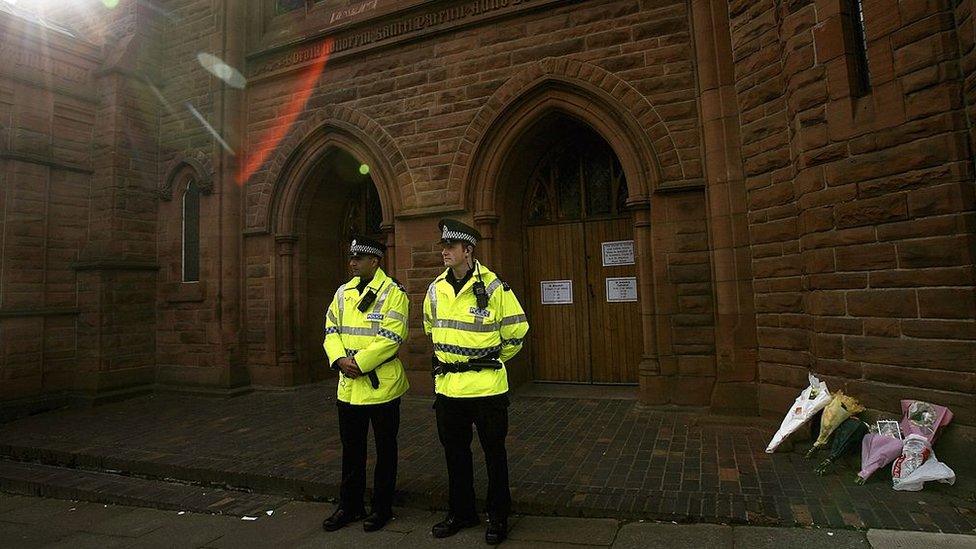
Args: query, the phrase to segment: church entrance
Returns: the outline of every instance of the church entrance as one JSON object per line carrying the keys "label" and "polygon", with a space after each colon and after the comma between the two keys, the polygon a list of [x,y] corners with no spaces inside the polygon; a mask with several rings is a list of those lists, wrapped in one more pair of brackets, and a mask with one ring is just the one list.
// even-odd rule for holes
{"label": "church entrance", "polygon": [[528,180],[524,216],[525,268],[529,312],[532,324],[530,332],[534,378],[538,381],[580,383],[636,383],[642,345],[637,289],[637,276],[632,219],[626,209],[627,185],[618,159],[611,147],[595,132],[581,123],[572,123],[565,136],[543,151]]}
{"label": "church entrance", "polygon": [[308,204],[304,205],[306,222],[305,243],[305,304],[303,333],[305,352],[300,355],[315,380],[334,375],[327,367],[327,359],[322,346],[324,315],[338,286],[351,278],[348,269],[348,248],[353,235],[361,235],[382,242],[387,239],[381,230],[382,214],[380,198],[369,171],[369,167],[341,148],[333,148],[324,154],[321,164],[311,175],[316,181],[307,183],[315,189]]}

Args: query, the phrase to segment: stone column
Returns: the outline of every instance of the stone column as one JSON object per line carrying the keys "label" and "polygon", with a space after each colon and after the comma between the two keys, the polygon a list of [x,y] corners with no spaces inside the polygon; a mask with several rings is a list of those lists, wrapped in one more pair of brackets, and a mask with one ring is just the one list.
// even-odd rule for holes
{"label": "stone column", "polygon": [[478,230],[482,237],[478,247],[478,257],[481,262],[490,268],[494,268],[494,260],[497,256],[494,249],[494,233],[500,217],[493,211],[487,211],[485,212],[479,212],[474,215],[475,227]]}
{"label": "stone column", "polygon": [[[216,189],[214,194],[219,208],[218,230],[217,283],[219,287],[217,294],[220,329],[220,351],[217,363],[221,369],[220,384],[233,388],[248,384],[241,339],[242,313],[245,305],[242,299],[244,279],[242,260],[243,190],[237,179],[239,157],[214,144]],[[223,1],[218,9],[220,33],[213,36],[213,47],[230,66],[244,67],[244,30],[247,7],[243,2]],[[235,152],[243,149],[244,123],[243,108],[244,92],[227,85],[216,78],[211,81],[220,132]]]}
{"label": "stone column", "polygon": [[637,263],[638,289],[643,344],[642,357],[638,367],[639,383],[639,401],[643,404],[655,405],[668,403],[668,399],[666,381],[661,372],[658,356],[656,327],[655,294],[651,229],[651,219],[648,199],[642,198],[628,203],[633,215],[635,243],[635,259]]}
{"label": "stone column", "polygon": [[394,226],[391,224],[385,224],[380,227],[380,229],[384,235],[384,242],[387,247],[386,253],[384,259],[384,268],[388,275],[395,277],[396,269],[396,250]]}
{"label": "stone column", "polygon": [[735,90],[727,2],[715,0],[695,0],[692,4],[693,25],[703,127],[704,152],[709,236],[715,293],[715,332],[717,363],[717,381],[712,397],[712,408],[750,411],[757,407],[756,393],[757,347],[756,324],[747,213],[747,201],[740,149],[739,116]]}
{"label": "stone column", "polygon": [[297,357],[295,347],[294,321],[295,315],[295,297],[293,289],[294,269],[294,253],[297,237],[290,235],[278,235],[275,240],[276,244],[278,290],[277,295],[278,310],[277,330],[279,337],[278,366],[289,371],[284,372],[284,377],[289,377],[297,365]]}

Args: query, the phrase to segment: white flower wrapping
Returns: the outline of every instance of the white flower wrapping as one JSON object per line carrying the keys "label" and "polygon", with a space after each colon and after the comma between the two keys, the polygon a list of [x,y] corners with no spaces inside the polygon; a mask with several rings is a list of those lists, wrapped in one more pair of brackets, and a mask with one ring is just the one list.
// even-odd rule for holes
{"label": "white flower wrapping", "polygon": [[807,422],[818,412],[828,405],[831,399],[826,383],[821,381],[812,374],[808,374],[809,386],[801,392],[784,418],[780,427],[773,437],[766,449],[766,453],[773,453],[783,440]]}

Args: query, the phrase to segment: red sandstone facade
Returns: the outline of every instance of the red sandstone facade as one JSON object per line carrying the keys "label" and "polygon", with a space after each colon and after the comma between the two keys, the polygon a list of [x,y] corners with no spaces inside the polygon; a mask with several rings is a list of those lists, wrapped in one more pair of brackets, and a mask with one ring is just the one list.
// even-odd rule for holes
{"label": "red sandstone facade", "polygon": [[[429,391],[428,352],[418,313],[427,283],[440,271],[435,222],[448,214],[475,224],[486,238],[478,253],[528,304],[539,299],[538,280],[572,278],[593,294],[575,298],[580,321],[542,321],[549,310],[537,305],[529,350],[509,367],[514,380],[599,381],[596,367],[581,375],[578,365],[622,349],[611,362],[628,364],[605,379],[633,384],[641,402],[780,415],[812,370],[875,409],[896,411],[898,398],[924,398],[952,407],[960,424],[976,425],[976,305],[974,301],[973,182],[974,36],[971,1],[863,0],[868,90],[857,80],[857,51],[846,1],[515,0],[290,2],[298,9],[275,8],[275,2],[163,1],[155,8],[124,0],[93,18],[68,8],[48,16],[74,30],[73,36],[0,11],[0,225],[0,399],[7,409],[37,408],[75,399],[96,400],[159,388],[229,394],[257,387],[286,387],[326,377],[319,340],[321,313],[344,274],[341,245],[346,230],[364,224],[386,239],[391,251],[386,264],[412,294],[412,331],[404,356],[416,392]],[[606,215],[571,217],[528,214],[546,156],[586,134],[610,148],[619,204]],[[199,281],[185,282],[183,201],[188,184],[199,190]],[[635,262],[618,273],[572,259],[591,255],[594,240],[634,240]],[[599,285],[604,276],[634,276],[639,300],[625,308],[608,305]],[[247,86],[234,88],[204,70],[196,57],[209,52],[242,72]],[[560,338],[577,347],[566,351],[566,371],[541,370],[540,348]],[[571,235],[540,250],[553,266],[566,248],[566,274],[543,270],[529,246],[561,231]],[[203,118],[225,142],[220,144],[199,120]]]}

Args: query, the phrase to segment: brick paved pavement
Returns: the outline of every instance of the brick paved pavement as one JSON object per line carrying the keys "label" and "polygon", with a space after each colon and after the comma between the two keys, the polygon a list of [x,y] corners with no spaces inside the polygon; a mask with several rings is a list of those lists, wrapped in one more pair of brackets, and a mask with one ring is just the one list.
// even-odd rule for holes
{"label": "brick paved pavement", "polygon": [[[956,487],[930,485],[921,493],[894,492],[882,473],[862,488],[853,484],[853,471],[842,466],[824,479],[811,472],[816,463],[793,453],[763,454],[771,430],[748,423],[686,413],[645,409],[628,400],[515,396],[512,404],[509,450],[515,508],[522,513],[769,525],[813,525],[840,528],[888,528],[973,534],[976,523],[976,506],[971,495]],[[258,392],[227,400],[175,395],[148,396],[91,409],[50,412],[0,426],[0,456],[8,458],[247,488],[262,493],[318,499],[333,497],[338,493],[340,447],[335,419],[333,389],[325,384],[278,392]],[[446,501],[446,478],[429,399],[405,398],[400,439],[399,503],[420,508],[443,508]],[[485,475],[480,463],[476,467],[479,492],[484,494]]]}

